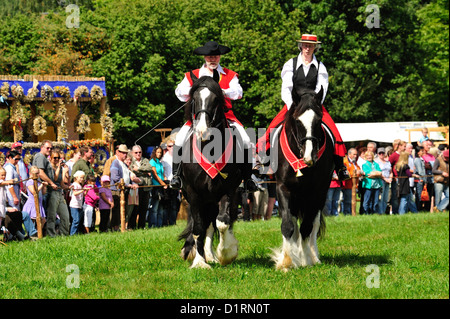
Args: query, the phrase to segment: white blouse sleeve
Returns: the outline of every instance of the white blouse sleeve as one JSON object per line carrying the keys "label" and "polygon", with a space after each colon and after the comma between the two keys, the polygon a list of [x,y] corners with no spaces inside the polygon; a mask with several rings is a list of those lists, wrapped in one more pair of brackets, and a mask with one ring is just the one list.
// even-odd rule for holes
{"label": "white blouse sleeve", "polygon": [[185,76],[183,80],[180,82],[175,90],[175,93],[178,99],[182,102],[186,102],[189,98],[189,92],[191,88],[191,86],[186,76]]}
{"label": "white blouse sleeve", "polygon": [[282,83],[281,90],[281,97],[283,101],[287,106],[288,110],[290,108],[293,101],[292,100],[292,92],[293,84],[292,80],[293,76],[293,59],[290,59],[285,63],[281,72]]}
{"label": "white blouse sleeve", "polygon": [[328,83],[328,75],[327,70],[325,66],[322,62],[320,62],[319,69],[319,71],[317,83],[315,91],[317,94],[320,90],[322,86],[323,90],[323,95],[321,103],[323,104],[324,101],[327,93],[329,81]]}
{"label": "white blouse sleeve", "polygon": [[225,96],[231,99],[232,100],[237,100],[242,98],[243,94],[243,90],[239,82],[237,75],[235,75],[229,84],[229,88],[224,90],[223,91]]}

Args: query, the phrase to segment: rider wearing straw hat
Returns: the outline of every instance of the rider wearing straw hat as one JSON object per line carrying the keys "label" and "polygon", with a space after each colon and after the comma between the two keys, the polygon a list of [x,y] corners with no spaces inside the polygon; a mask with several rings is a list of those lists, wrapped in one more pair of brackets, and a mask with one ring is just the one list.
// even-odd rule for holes
{"label": "rider wearing straw hat", "polygon": [[[281,74],[282,82],[281,95],[282,99],[285,103],[284,107],[272,121],[268,128],[265,135],[259,139],[257,147],[260,154],[264,154],[269,148],[269,131],[279,126],[285,117],[292,104],[292,89],[295,87],[303,87],[319,92],[322,87],[323,91],[322,105],[325,98],[328,88],[328,74],[326,68],[322,62],[318,61],[314,53],[316,53],[320,47],[321,42],[317,40],[317,36],[310,34],[303,34],[300,40],[297,40],[300,53],[298,56],[287,61],[284,65]],[[322,106],[323,116],[322,121],[333,133],[335,140],[334,158],[335,168],[340,180],[345,180],[349,178],[348,172],[343,164],[343,158],[346,153],[346,149],[338,130],[328,111]]]}
{"label": "rider wearing straw hat", "polygon": [[[210,76],[216,79],[224,94],[225,98],[225,117],[227,118],[229,125],[237,130],[241,137],[246,151],[250,150],[251,146],[251,141],[243,126],[237,119],[232,110],[232,100],[237,100],[242,98],[243,90],[239,82],[237,73],[221,66],[220,61],[221,56],[231,51],[229,47],[219,44],[215,41],[209,41],[203,46],[196,48],[193,52],[194,54],[204,56],[205,63],[198,69],[191,71],[198,78],[205,76]],[[181,161],[175,158],[181,153],[180,150],[188,136],[192,124],[189,120],[177,133],[173,152],[174,156],[173,169],[174,174],[170,184],[173,189],[181,189],[180,168]],[[189,100],[189,92],[193,84],[193,80],[190,72],[186,72],[183,81],[178,84],[175,93],[180,101],[185,102]],[[255,191],[258,187],[251,179],[251,170],[244,178],[246,181],[246,188],[250,191]]]}

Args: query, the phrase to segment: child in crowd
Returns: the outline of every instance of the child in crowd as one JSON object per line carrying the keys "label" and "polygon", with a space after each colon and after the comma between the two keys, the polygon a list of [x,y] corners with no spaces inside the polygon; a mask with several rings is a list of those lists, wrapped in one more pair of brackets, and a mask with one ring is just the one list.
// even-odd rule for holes
{"label": "child in crowd", "polygon": [[82,225],[83,218],[84,214],[83,208],[84,198],[84,192],[83,188],[85,176],[84,172],[80,170],[76,171],[73,176],[74,177],[74,181],[70,187],[72,192],[71,199],[69,205],[72,218],[72,223],[70,231],[70,235],[76,234],[80,232],[80,225]]}
{"label": "child in crowd", "polygon": [[422,145],[424,141],[429,140],[428,133],[429,133],[427,128],[423,128],[422,131],[422,135],[418,141],[418,145],[420,146],[424,146]]}
{"label": "child in crowd", "polygon": [[100,198],[99,201],[100,219],[99,232],[105,232],[107,231],[110,218],[111,211],[114,206],[114,202],[111,189],[110,188],[110,177],[107,175],[103,175],[101,178],[101,183],[102,187],[100,188],[99,193]]}
{"label": "child in crowd", "polygon": [[87,234],[90,232],[90,228],[92,224],[93,215],[95,211],[95,209],[98,205],[99,199],[99,191],[96,187],[96,178],[93,174],[88,174],[86,180],[86,184],[84,188],[86,193],[85,192],[84,219],[84,226]]}
{"label": "child in crowd", "polygon": [[[31,166],[29,170],[31,180],[30,178],[25,185],[27,190],[27,194],[28,198],[24,205],[22,210],[30,215],[31,220],[36,220],[37,216],[35,201],[35,194],[34,179],[39,177],[39,168],[36,166]],[[43,197],[47,190],[48,183],[44,181],[40,182],[38,179],[38,188],[39,208],[41,220],[42,227],[45,223],[45,216],[46,218],[45,211],[43,205]]]}

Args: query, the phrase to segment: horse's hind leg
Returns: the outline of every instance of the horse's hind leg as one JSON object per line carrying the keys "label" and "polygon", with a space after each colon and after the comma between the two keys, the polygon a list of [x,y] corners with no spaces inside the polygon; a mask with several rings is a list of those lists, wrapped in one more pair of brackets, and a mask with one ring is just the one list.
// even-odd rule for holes
{"label": "horse's hind leg", "polygon": [[220,237],[219,243],[217,247],[217,256],[219,261],[221,265],[225,265],[229,264],[234,261],[237,257],[238,253],[238,242],[233,233],[232,229],[233,219],[234,213],[230,210],[234,209],[234,201],[230,204],[229,198],[226,194],[221,200],[219,204],[219,214],[216,220],[216,225],[219,231]]}

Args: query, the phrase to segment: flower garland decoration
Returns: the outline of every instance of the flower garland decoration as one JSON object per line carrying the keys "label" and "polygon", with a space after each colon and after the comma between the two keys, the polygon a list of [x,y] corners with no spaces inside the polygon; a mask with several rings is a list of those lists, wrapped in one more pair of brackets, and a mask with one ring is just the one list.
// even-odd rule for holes
{"label": "flower garland decoration", "polygon": [[51,101],[54,95],[54,90],[50,86],[46,84],[41,89],[41,97],[43,98],[44,102],[49,101]]}
{"label": "flower garland decoration", "polygon": [[90,120],[89,116],[85,114],[81,114],[79,119],[78,122],[78,126],[76,127],[76,131],[81,134],[91,131],[90,124]]}
{"label": "flower garland decoration", "polygon": [[38,95],[39,91],[37,88],[37,87],[39,83],[36,79],[34,79],[32,88],[30,88],[27,92],[27,94],[25,98],[25,101],[29,102],[33,101],[36,96]]}
{"label": "flower garland decoration", "polygon": [[29,89],[25,98],[26,100],[26,101],[30,102],[34,100],[34,99],[37,95],[39,92],[39,90],[37,88],[33,87]]}
{"label": "flower garland decoration", "polygon": [[100,149],[96,151],[95,156],[95,163],[98,165],[102,165],[106,162],[107,158],[107,155],[105,151],[101,149]]}
{"label": "flower garland decoration", "polygon": [[108,103],[106,103],[105,108],[105,113],[101,115],[100,119],[100,123],[103,129],[104,133],[104,138],[105,140],[109,140],[113,137],[114,127],[112,119],[109,117],[110,113],[110,108]]}
{"label": "flower garland decoration", "polygon": [[8,82],[3,82],[1,87],[0,90],[0,95],[5,99],[7,99],[9,96],[9,92],[10,86]]}
{"label": "flower garland decoration", "polygon": [[90,95],[92,99],[93,104],[96,104],[100,102],[103,97],[103,92],[101,88],[97,85],[94,85],[91,89]]}
{"label": "flower garland decoration", "polygon": [[68,87],[62,86],[57,86],[54,88],[56,93],[60,95],[63,99],[58,99],[58,110],[56,115],[55,120],[57,124],[57,141],[61,141],[68,138],[68,132],[66,127],[67,117],[67,110],[65,104],[71,101],[70,91]]}
{"label": "flower garland decoration", "polygon": [[65,86],[57,86],[54,88],[56,93],[60,95],[65,101],[66,102],[70,102],[71,99],[70,92],[69,88]]}
{"label": "flower garland decoration", "polygon": [[46,134],[47,130],[47,127],[45,119],[41,116],[36,116],[33,121],[33,134],[36,135],[42,135]]}
{"label": "flower garland decoration", "polygon": [[11,86],[11,90],[14,97],[19,100],[23,98],[24,96],[24,91],[22,87],[22,86],[13,84],[15,85],[13,85]]}
{"label": "flower garland decoration", "polygon": [[87,87],[83,85],[84,86],[79,86],[74,92],[74,96],[75,100],[79,99],[80,97],[84,96],[88,97],[89,95],[89,91]]}

